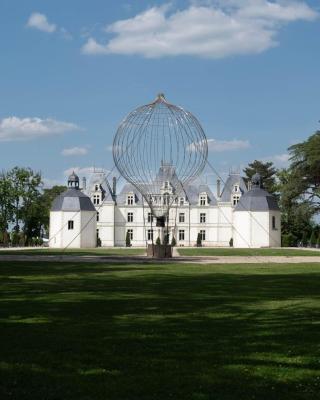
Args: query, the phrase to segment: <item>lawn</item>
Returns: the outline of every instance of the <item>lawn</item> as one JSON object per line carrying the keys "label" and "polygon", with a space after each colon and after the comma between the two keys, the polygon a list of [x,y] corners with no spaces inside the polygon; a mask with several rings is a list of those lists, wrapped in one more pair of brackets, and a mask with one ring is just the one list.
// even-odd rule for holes
{"label": "lawn", "polygon": [[41,248],[32,248],[28,249],[28,248],[16,250],[14,248],[9,250],[0,250],[0,256],[3,255],[63,255],[86,256],[121,256],[142,255],[146,253],[146,248],[127,248],[125,247],[121,248],[117,247],[109,248],[103,248],[77,249],[63,249]]}
{"label": "lawn", "polygon": [[320,316],[320,265],[316,264],[189,265],[173,264],[128,265],[59,263],[35,263],[1,262],[0,267],[0,399],[35,400],[157,400],[254,399],[283,400],[318,399],[320,386],[320,355],[319,338]]}
{"label": "lawn", "polygon": [[294,248],[290,249],[286,248],[257,248],[255,249],[251,248],[247,249],[243,248],[207,248],[204,247],[200,248],[178,248],[179,254],[183,256],[294,256],[320,256],[320,251],[316,250],[310,250]]}

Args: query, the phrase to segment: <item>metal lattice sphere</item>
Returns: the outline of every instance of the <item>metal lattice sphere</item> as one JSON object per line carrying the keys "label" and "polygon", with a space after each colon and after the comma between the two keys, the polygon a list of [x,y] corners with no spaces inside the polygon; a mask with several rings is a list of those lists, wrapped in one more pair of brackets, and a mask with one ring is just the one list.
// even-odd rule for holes
{"label": "metal lattice sphere", "polygon": [[143,196],[150,208],[153,215],[159,219],[167,215],[171,206],[183,192],[183,187],[199,176],[206,164],[208,150],[206,136],[198,120],[188,111],[167,102],[163,94],[159,94],[155,101],[151,103],[138,108],[129,114],[121,123],[116,133],[113,144],[113,155],[114,161],[119,171],[124,178],[136,187]]}

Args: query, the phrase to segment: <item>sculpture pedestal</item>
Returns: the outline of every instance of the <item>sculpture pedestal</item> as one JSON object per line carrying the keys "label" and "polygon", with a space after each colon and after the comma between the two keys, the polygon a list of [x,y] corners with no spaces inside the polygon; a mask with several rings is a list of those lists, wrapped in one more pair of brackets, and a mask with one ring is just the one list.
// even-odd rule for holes
{"label": "sculpture pedestal", "polygon": [[148,244],[147,253],[147,257],[158,258],[172,258],[172,246],[170,245],[156,245]]}

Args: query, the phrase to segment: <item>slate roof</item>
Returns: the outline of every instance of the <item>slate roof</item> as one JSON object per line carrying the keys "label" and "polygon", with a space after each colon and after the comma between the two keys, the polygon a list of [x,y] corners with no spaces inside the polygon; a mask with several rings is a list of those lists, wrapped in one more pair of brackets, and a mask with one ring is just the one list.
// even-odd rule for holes
{"label": "slate roof", "polygon": [[75,188],[70,188],[55,198],[52,204],[51,211],[95,211],[95,208],[91,201],[91,199],[85,194],[79,190]]}
{"label": "slate roof", "polygon": [[268,192],[262,188],[258,187],[254,187],[242,195],[236,207],[235,206],[235,211],[267,211],[271,210],[278,211],[280,210],[275,197]]}
{"label": "slate roof", "polygon": [[231,196],[233,191],[234,185],[238,184],[239,186],[240,191],[242,195],[248,190],[246,184],[244,180],[240,175],[241,174],[230,174],[224,186],[220,199],[221,202],[230,202],[231,200]]}

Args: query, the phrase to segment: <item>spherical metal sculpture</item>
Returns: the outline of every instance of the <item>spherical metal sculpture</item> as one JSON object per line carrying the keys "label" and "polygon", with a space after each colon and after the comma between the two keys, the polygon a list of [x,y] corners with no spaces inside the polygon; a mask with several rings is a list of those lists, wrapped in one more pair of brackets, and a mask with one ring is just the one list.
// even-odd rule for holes
{"label": "spherical metal sculpture", "polygon": [[183,187],[199,176],[206,164],[208,150],[206,136],[198,120],[188,111],[167,102],[163,94],[159,94],[154,102],[140,107],[129,114],[121,123],[116,133],[113,144],[113,156],[115,164],[123,177],[138,189],[147,203],[152,213],[157,219],[158,226],[163,226],[164,219],[173,203],[177,203],[179,195],[183,195]]}

